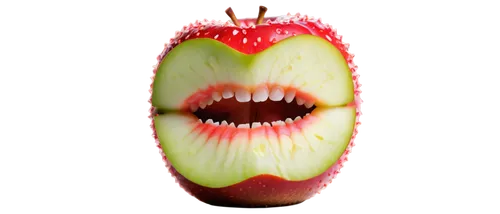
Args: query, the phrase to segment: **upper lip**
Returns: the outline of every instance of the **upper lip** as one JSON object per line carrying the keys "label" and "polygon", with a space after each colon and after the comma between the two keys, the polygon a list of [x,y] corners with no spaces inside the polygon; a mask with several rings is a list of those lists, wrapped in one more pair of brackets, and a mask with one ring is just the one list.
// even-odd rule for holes
{"label": "upper lip", "polygon": [[211,87],[207,90],[199,91],[185,100],[184,109],[190,109],[191,111],[195,111],[199,108],[205,109],[204,108],[210,105],[215,101],[217,102],[224,98],[225,99],[235,97],[238,102],[263,102],[267,100],[278,101],[284,100],[288,103],[292,102],[295,99],[298,105],[304,105],[309,108],[316,104],[316,99],[312,96],[304,93],[297,89],[278,85],[268,86],[258,86],[252,89],[242,87],[230,86],[225,86]]}

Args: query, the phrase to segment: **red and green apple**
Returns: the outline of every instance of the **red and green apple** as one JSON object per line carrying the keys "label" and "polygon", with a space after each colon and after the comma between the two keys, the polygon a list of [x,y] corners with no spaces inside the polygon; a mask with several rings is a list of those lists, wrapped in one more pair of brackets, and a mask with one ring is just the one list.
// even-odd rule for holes
{"label": "red and green apple", "polygon": [[261,6],[258,17],[253,19],[237,19],[230,7],[226,11],[232,21],[198,21],[183,28],[165,47],[164,51],[159,55],[151,87],[151,118],[155,139],[168,168],[182,188],[201,201],[214,205],[247,207],[278,206],[295,204],[305,201],[327,186],[340,170],[354,144],[360,113],[360,86],[352,54],[348,53],[348,44],[342,42],[342,37],[330,26],[317,19],[299,14],[265,18],[266,7]]}

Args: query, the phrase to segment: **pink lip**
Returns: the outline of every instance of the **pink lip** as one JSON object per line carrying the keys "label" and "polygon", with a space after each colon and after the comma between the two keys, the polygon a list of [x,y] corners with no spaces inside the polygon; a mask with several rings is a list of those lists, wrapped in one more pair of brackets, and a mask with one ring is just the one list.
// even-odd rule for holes
{"label": "pink lip", "polygon": [[306,101],[317,101],[316,97],[308,93],[304,92],[299,89],[292,87],[286,86],[282,86],[275,84],[262,84],[250,87],[247,87],[235,84],[228,84],[218,84],[209,86],[204,89],[200,89],[184,100],[183,104],[181,108],[184,112],[185,111],[189,110],[191,104],[196,104],[200,102],[207,97],[212,96],[212,93],[216,91],[220,92],[224,90],[225,87],[229,87],[233,89],[237,89],[241,88],[246,90],[253,91],[260,87],[266,87],[270,89],[276,86],[282,87],[285,91],[290,90],[295,90],[295,97],[299,97]]}

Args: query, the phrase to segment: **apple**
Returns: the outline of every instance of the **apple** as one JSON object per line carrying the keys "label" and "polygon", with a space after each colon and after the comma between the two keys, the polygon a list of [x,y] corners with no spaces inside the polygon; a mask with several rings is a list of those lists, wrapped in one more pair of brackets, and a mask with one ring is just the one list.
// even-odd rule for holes
{"label": "apple", "polygon": [[246,207],[268,207],[298,204],[310,198],[327,186],[339,172],[352,148],[359,123],[361,98],[359,79],[353,59],[354,55],[348,53],[349,44],[342,42],[342,37],[330,26],[322,23],[320,19],[298,14],[275,17],[264,17],[267,9],[261,5],[258,18],[238,19],[230,7],[225,11],[232,21],[198,21],[185,27],[172,38],[159,56],[153,77],[150,116],[157,145],[168,168],[182,188],[199,200],[212,205]]}

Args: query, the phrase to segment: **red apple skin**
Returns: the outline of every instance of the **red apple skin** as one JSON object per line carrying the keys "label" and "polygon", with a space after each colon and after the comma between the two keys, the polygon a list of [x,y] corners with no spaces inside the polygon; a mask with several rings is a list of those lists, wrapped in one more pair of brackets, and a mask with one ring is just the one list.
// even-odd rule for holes
{"label": "red apple skin", "polygon": [[[247,17],[245,18],[239,18],[242,27],[232,26],[221,26],[199,27],[187,30],[172,47],[172,48],[185,41],[200,38],[207,38],[217,40],[238,51],[245,54],[255,54],[268,48],[280,41],[289,37],[305,34],[314,35],[324,39],[340,50],[345,60],[349,57],[344,45],[343,45],[339,39],[335,39],[335,34],[328,28],[318,27],[324,23],[304,21],[292,21],[287,24],[280,24],[276,23],[266,24],[267,20],[274,20],[278,17],[273,17],[265,18],[263,24],[257,25],[254,27],[249,27],[256,22],[256,18]],[[238,33],[235,35],[232,33],[236,30]],[[243,41],[246,37],[246,42]]]}
{"label": "red apple skin", "polygon": [[175,170],[170,164],[164,155],[163,158],[167,165],[171,174],[176,178],[176,180],[183,189],[199,200],[210,205],[233,207],[270,207],[292,205],[300,203],[312,197],[326,187],[339,172],[339,170],[347,159],[346,157],[350,150],[349,148],[345,154],[330,168],[321,174],[309,179],[301,181],[290,181],[271,175],[259,175],[230,186],[221,188],[210,188],[202,186],[190,181]]}
{"label": "red apple skin", "polygon": [[[314,35],[325,39],[337,48],[343,55],[351,70],[355,89],[355,100],[351,105],[356,107],[356,123],[351,140],[343,154],[336,163],[323,173],[310,179],[299,181],[290,181],[271,175],[259,175],[233,185],[221,188],[210,188],[199,185],[189,180],[175,170],[164,154],[158,139],[153,120],[151,125],[156,143],[167,167],[180,186],[197,199],[208,204],[219,206],[244,207],[268,207],[298,204],[312,197],[326,187],[339,172],[347,158],[354,144],[354,140],[358,132],[357,129],[360,124],[359,119],[361,112],[359,107],[361,103],[359,76],[356,72],[357,67],[353,62],[354,55],[348,52],[349,44],[342,42],[342,37],[329,25],[324,24],[318,19],[310,18],[306,15],[291,15],[286,16],[265,18],[262,24],[255,25],[256,19],[239,19],[241,26],[236,26],[230,22],[198,21],[183,28],[165,47],[162,53],[157,57],[158,63],[153,71],[156,75],[157,67],[169,52],[179,44],[187,40],[199,38],[210,38],[221,42],[245,54],[253,54],[265,50],[280,41],[289,37],[304,34]],[[150,107],[150,119],[157,115],[154,107]],[[152,92],[152,82],[150,92]],[[154,75],[152,78],[154,83]]]}

